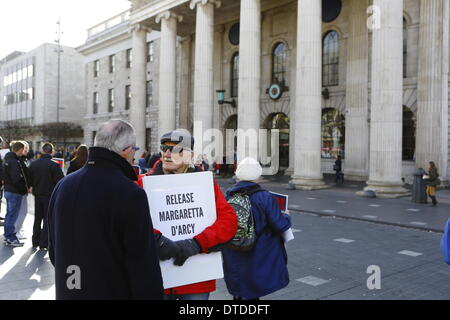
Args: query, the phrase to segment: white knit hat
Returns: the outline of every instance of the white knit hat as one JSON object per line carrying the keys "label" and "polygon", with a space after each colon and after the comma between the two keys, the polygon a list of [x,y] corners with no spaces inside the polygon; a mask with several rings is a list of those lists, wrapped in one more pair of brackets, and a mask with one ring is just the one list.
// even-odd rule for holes
{"label": "white knit hat", "polygon": [[248,157],[249,158],[244,158],[239,164],[236,171],[236,177],[241,181],[254,181],[260,178],[262,173],[262,168],[258,161],[252,158]]}

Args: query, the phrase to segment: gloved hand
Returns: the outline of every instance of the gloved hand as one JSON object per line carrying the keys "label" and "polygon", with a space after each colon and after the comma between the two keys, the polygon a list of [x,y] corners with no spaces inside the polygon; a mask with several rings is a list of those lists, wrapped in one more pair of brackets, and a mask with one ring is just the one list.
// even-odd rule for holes
{"label": "gloved hand", "polygon": [[155,239],[157,247],[158,255],[159,259],[163,261],[168,260],[168,259],[177,257],[178,253],[180,250],[179,246],[173,241],[165,237],[161,234],[155,234]]}
{"label": "gloved hand", "polygon": [[189,257],[197,254],[200,253],[201,249],[200,245],[198,243],[195,239],[186,239],[184,240],[180,240],[175,242],[175,243],[179,248],[180,249],[175,259],[174,264],[178,266],[182,266]]}

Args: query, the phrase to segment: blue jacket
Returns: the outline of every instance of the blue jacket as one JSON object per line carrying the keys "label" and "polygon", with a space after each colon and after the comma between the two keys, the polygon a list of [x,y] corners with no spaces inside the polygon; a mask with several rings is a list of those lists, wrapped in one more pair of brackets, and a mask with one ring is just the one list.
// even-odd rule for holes
{"label": "blue jacket", "polygon": [[449,218],[444,229],[444,234],[441,239],[441,250],[444,257],[444,261],[449,265],[450,265],[450,220]]}
{"label": "blue jacket", "polygon": [[[261,297],[281,289],[287,286],[289,282],[289,277],[287,267],[287,255],[281,234],[291,227],[291,220],[289,215],[282,214],[278,204],[272,195],[267,191],[261,191],[255,193],[250,196],[257,237],[257,241],[255,246],[251,251],[245,252],[239,252],[226,248],[222,250],[224,261],[224,275],[226,284],[229,292],[234,296],[252,299]],[[255,187],[256,183],[245,181],[240,181],[227,192],[227,200],[234,193],[243,189]]]}
{"label": "blue jacket", "polygon": [[[146,193],[133,182],[137,177],[131,165],[117,154],[104,148],[95,147],[90,149],[88,163],[81,169],[67,176],[57,184],[51,198],[48,211],[49,243],[49,255],[55,270],[56,299],[74,299],[78,300],[99,299],[162,299],[163,293],[162,280]],[[66,285],[72,273],[68,273],[68,266],[78,266],[80,270],[81,289],[71,289]]]}

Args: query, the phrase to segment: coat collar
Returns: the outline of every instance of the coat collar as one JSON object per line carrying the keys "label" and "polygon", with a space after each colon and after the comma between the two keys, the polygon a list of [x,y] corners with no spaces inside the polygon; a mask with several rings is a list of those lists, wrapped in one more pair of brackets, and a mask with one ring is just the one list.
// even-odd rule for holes
{"label": "coat collar", "polygon": [[90,147],[89,150],[89,155],[87,165],[91,166],[102,167],[115,168],[120,170],[126,176],[130,179],[134,181],[138,180],[137,176],[132,166],[123,158],[118,154],[105,148],[97,147]]}

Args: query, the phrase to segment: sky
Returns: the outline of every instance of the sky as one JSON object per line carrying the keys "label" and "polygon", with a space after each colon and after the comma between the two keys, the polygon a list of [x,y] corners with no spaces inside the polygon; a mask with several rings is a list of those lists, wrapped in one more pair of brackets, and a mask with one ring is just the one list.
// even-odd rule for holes
{"label": "sky", "polygon": [[130,1],[126,0],[0,0],[0,59],[14,51],[29,51],[44,43],[54,43],[57,38],[57,22],[60,16],[61,22],[61,30],[63,33],[61,37],[61,45],[76,47],[84,43],[87,37],[87,29],[124,11],[130,8]]}

